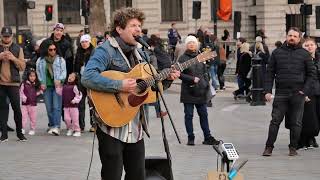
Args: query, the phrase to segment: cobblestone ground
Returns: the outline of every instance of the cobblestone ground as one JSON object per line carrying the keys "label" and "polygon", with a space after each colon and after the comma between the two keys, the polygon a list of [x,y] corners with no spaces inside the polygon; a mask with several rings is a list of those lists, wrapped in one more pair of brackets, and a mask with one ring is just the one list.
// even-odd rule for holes
{"label": "cobblestone ground", "polygon": [[[249,159],[249,161],[241,171],[245,179],[254,180],[266,179],[271,180],[282,180],[286,179],[297,180],[303,179],[314,180],[320,179],[319,163],[320,159],[320,149],[316,149],[299,151],[298,157],[288,157],[289,134],[282,124],[272,157],[265,158],[261,156],[266,138],[270,119],[271,103],[264,106],[250,106],[244,102],[233,100],[231,93],[235,86],[234,84],[228,84],[228,89],[223,92],[219,92],[214,99],[213,108],[208,108],[211,133],[217,138],[234,144],[240,155],[240,160]],[[91,153],[93,134],[88,132],[83,133],[81,138],[67,137],[64,134],[58,137],[51,136],[46,134],[47,120],[44,104],[39,104],[37,131],[35,136],[27,136],[28,142],[16,142],[16,137],[14,133],[9,133],[9,142],[0,144],[0,180],[86,180]],[[173,162],[173,172],[175,180],[205,180],[208,171],[216,169],[216,154],[211,146],[202,145],[203,137],[197,114],[195,112],[194,127],[196,139],[196,146],[190,147],[185,145],[187,139],[184,124],[183,106],[179,101],[179,85],[173,84],[171,88],[164,94],[174,123],[183,143],[179,144],[167,116],[165,124]],[[150,125],[151,139],[146,138],[146,156],[165,156],[161,135],[160,120],[156,118],[154,108],[150,107],[150,114],[151,120]],[[89,180],[98,180],[101,166],[97,150],[97,141],[96,141],[91,172]],[[9,123],[13,127],[14,125],[11,111]],[[87,130],[89,129],[89,122],[87,117]]]}

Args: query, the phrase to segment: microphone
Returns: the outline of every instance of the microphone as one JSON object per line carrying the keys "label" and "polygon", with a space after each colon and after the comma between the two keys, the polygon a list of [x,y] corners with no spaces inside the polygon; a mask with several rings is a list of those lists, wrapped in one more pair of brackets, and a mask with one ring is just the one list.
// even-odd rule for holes
{"label": "microphone", "polygon": [[141,36],[134,36],[135,40],[139,43],[146,48],[150,50],[151,49],[150,45],[149,45],[143,40]]}

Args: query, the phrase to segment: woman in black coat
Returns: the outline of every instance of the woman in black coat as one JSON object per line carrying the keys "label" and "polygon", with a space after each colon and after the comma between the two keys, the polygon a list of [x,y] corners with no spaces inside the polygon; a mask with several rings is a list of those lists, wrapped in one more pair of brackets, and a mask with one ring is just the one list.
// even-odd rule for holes
{"label": "woman in black coat", "polygon": [[[204,63],[197,63],[186,69],[181,73],[180,78],[182,81],[181,88],[180,101],[184,104],[185,122],[186,129],[188,136],[188,141],[187,145],[194,145],[194,141],[195,137],[193,131],[193,122],[192,124],[194,107],[196,107],[198,114],[200,118],[200,124],[204,135],[204,139],[203,144],[211,145],[220,144],[213,136],[212,138],[209,127],[207,110],[208,94],[210,91],[209,76],[206,67]],[[185,41],[186,46],[186,50],[184,54],[178,59],[178,62],[182,63],[194,58],[198,55],[199,41],[193,36],[188,36]]]}
{"label": "woman in black coat", "polygon": [[248,74],[251,68],[251,66],[252,52],[249,51],[250,45],[247,43],[243,43],[240,48],[240,53],[241,53],[239,61],[237,61],[236,72],[238,76],[239,80],[240,78],[243,83],[244,81],[244,86],[239,87],[239,89],[233,92],[233,93],[236,99],[239,95],[244,95],[244,94],[248,95],[250,91],[249,88],[251,85],[251,80],[252,79],[248,78]]}
{"label": "woman in black coat", "polygon": [[[79,82],[81,82],[81,76],[85,66],[87,63],[90,57],[93,53],[94,49],[93,45],[91,43],[91,39],[90,35],[86,34],[81,36],[80,41],[80,45],[77,50],[74,65],[74,71],[80,75],[80,77]],[[87,95],[87,91],[86,88],[79,83],[80,84],[78,86],[83,96],[79,104],[79,124],[82,131],[85,129],[85,100]],[[90,129],[91,133],[95,131],[94,127],[91,127]],[[93,123],[91,117],[90,120],[91,126]],[[90,112],[90,118],[91,116],[91,112]]]}
{"label": "woman in black coat", "polygon": [[304,111],[302,123],[302,129],[299,144],[299,148],[305,147],[303,148],[319,147],[316,141],[315,137],[318,136],[319,132],[319,128],[320,122],[319,120],[320,116],[320,84],[319,80],[320,74],[320,54],[316,52],[317,46],[315,40],[310,38],[311,39],[306,39],[303,45],[304,48],[309,51],[311,55],[317,71],[317,75],[316,80],[313,84],[312,93],[307,97],[306,98],[306,102],[304,107]]}

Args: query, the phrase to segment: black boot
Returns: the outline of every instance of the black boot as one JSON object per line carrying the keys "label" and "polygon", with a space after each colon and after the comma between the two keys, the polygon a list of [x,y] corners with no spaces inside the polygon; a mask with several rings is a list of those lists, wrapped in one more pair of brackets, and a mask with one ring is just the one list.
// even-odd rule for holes
{"label": "black boot", "polygon": [[195,145],[194,140],[196,138],[192,137],[188,137],[188,140],[187,145],[192,146],[194,146]]}
{"label": "black boot", "polygon": [[207,138],[202,142],[202,144],[209,145],[217,145],[221,142],[217,140],[213,137],[211,136]]}

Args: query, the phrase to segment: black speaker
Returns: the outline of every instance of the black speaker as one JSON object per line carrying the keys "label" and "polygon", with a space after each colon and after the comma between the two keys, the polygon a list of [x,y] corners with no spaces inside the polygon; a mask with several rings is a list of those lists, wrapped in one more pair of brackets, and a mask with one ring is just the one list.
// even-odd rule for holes
{"label": "black speaker", "polygon": [[201,15],[201,1],[193,1],[193,5],[192,18],[195,19],[200,19]]}
{"label": "black speaker", "polygon": [[303,15],[312,15],[312,5],[310,4],[303,4],[305,5],[301,5],[300,8],[300,13]]}
{"label": "black speaker", "polygon": [[237,32],[241,32],[241,12],[239,11],[234,11],[234,31],[233,35],[234,39],[237,39]]}
{"label": "black speaker", "polygon": [[173,180],[171,165],[168,159],[167,158],[159,157],[146,157],[145,161],[146,175],[146,180]]}
{"label": "black speaker", "polygon": [[304,3],[304,0],[288,0],[288,4],[297,4]]}

